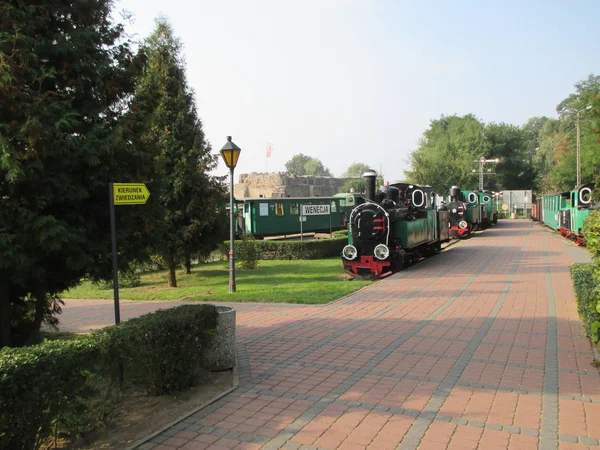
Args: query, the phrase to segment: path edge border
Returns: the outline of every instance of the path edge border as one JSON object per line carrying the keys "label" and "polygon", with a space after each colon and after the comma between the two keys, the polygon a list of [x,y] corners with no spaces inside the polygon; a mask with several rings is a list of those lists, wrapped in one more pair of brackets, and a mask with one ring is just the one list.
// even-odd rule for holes
{"label": "path edge border", "polygon": [[233,369],[233,383],[232,387],[218,394],[204,403],[174,420],[158,430],[147,436],[136,441],[124,450],[134,450],[150,440],[166,431],[182,421],[233,392],[239,387],[239,366],[237,350],[236,348],[236,363]]}

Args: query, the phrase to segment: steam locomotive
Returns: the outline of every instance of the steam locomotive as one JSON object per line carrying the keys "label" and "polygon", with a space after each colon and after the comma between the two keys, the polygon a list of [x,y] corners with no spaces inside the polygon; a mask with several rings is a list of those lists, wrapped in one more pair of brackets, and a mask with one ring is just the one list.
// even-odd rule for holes
{"label": "steam locomotive", "polygon": [[367,201],[353,209],[350,215],[348,241],[342,252],[342,259],[345,271],[352,276],[362,276],[374,279],[387,277],[422,257],[434,255],[441,250],[441,243],[449,240],[448,211],[443,209],[437,211],[436,196],[431,187],[400,183],[389,185],[375,192],[376,173],[371,170],[362,175],[365,179]]}
{"label": "steam locomotive", "polygon": [[498,217],[496,200],[494,196],[487,192],[483,191],[476,191],[462,190],[454,185],[450,190],[449,202],[447,206],[449,213],[449,218],[450,236],[456,238],[468,237],[473,231],[485,228],[493,224],[497,223]]}

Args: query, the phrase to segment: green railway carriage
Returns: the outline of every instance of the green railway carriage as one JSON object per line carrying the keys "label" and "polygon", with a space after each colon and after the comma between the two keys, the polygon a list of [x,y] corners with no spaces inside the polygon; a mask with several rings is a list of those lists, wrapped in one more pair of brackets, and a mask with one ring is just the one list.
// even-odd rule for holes
{"label": "green railway carriage", "polygon": [[543,222],[552,229],[559,230],[559,210],[566,208],[566,196],[563,194],[551,194],[549,195],[544,195],[542,198],[542,222]]}
{"label": "green railway carriage", "polygon": [[[239,201],[243,206],[241,230],[257,238],[313,232],[326,232],[345,228],[347,222],[344,211],[341,206],[342,197],[299,197],[289,198],[250,198]],[[303,215],[303,207],[314,206],[315,208],[304,209]]]}
{"label": "green railway carriage", "polygon": [[582,232],[584,221],[591,211],[599,209],[598,203],[593,199],[592,195],[593,185],[589,184],[583,186],[578,189],[557,194],[543,195],[541,199],[541,214],[534,218],[541,221],[546,225],[572,240],[579,245],[585,245],[585,239]]}

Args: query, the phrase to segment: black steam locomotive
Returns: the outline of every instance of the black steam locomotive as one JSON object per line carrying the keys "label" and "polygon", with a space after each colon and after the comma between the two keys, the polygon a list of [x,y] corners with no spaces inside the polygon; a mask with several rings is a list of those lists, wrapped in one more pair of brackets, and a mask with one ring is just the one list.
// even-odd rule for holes
{"label": "black steam locomotive", "polygon": [[346,273],[355,276],[365,276],[371,278],[382,278],[400,270],[417,259],[437,253],[441,248],[441,243],[449,240],[447,210],[437,210],[435,194],[432,188],[403,183],[389,185],[375,192],[376,172],[370,171],[362,175],[365,179],[367,202],[356,207],[351,213],[349,223],[349,240],[342,252],[342,259]]}

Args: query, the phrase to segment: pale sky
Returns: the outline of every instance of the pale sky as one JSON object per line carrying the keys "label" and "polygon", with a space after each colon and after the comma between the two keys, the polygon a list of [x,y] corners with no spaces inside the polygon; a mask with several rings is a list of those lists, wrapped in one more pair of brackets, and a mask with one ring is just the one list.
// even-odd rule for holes
{"label": "pale sky", "polygon": [[[235,177],[242,173],[285,171],[284,163],[299,152],[318,159],[338,177],[354,162],[361,162],[383,172],[387,181],[401,181],[408,158],[431,121],[443,115],[472,113],[485,122],[504,122],[521,125],[531,116],[555,116],[555,106],[573,91],[573,84],[592,73],[600,74],[598,18],[598,0],[356,0],[169,0],[119,0],[115,11],[126,9],[135,16],[127,31],[142,40],[152,32],[156,16],[164,14],[183,43],[189,84],[195,92],[198,110],[207,138],[216,152],[225,144],[227,134],[242,150]],[[274,144],[272,156],[267,160],[265,153],[267,141]],[[216,173],[229,173],[222,162]]]}

